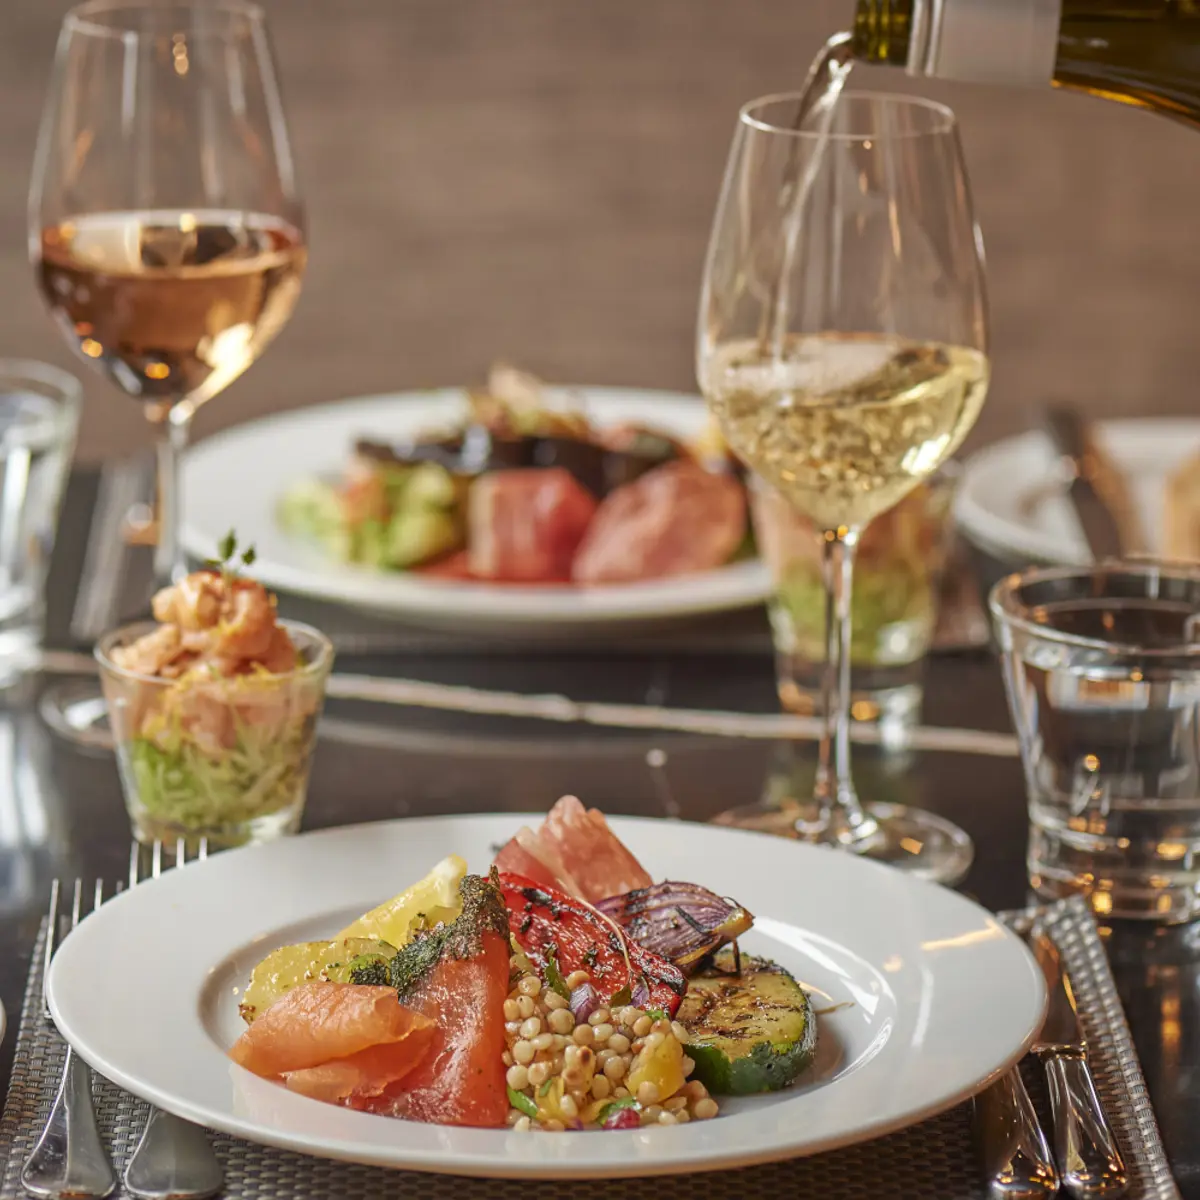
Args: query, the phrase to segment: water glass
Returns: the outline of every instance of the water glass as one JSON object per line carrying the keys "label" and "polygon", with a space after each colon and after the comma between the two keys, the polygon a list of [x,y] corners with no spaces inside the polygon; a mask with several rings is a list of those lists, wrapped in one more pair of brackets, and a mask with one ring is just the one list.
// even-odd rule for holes
{"label": "water glass", "polygon": [[7,686],[19,677],[31,651],[40,644],[44,614],[44,587],[54,544],[61,502],[74,448],[81,404],[81,385],[71,374],[39,362],[0,359],[0,686]]}
{"label": "water glass", "polygon": [[144,621],[116,630],[100,640],[96,650],[125,800],[135,836],[142,841],[208,838],[211,845],[226,846],[262,841],[296,831],[302,816],[324,694],[333,659],[332,643],[319,631],[295,622],[281,621],[300,655],[296,669],[279,675],[260,671],[226,677],[196,669],[177,678],[143,675],[116,664],[111,652],[160,627]]}
{"label": "water glass", "polygon": [[1037,894],[1051,899],[1082,891],[1099,915],[1181,922],[1200,916],[1200,567],[1178,564],[1134,561],[1065,568],[1035,568],[1006,578],[994,588],[989,602],[997,627],[1010,706],[1020,743],[1031,819],[1028,864],[1030,879]]}
{"label": "water glass", "polygon": [[[918,720],[921,706],[923,665],[934,641],[944,572],[953,544],[952,508],[960,474],[955,464],[949,464],[864,529],[857,550],[854,590],[851,599],[851,715],[854,720],[878,722],[885,744],[901,744]],[[815,526],[773,488],[755,476],[749,489],[757,544],[772,573],[774,589],[768,605],[775,647],[778,691],[784,709],[804,715],[820,715],[826,632],[826,611],[820,536]]]}

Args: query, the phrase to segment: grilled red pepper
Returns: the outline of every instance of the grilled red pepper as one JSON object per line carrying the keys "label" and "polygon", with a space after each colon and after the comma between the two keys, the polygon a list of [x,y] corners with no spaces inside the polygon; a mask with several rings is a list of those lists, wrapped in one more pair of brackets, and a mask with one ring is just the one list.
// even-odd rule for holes
{"label": "grilled red pepper", "polygon": [[629,1004],[631,995],[643,985],[650,998],[641,998],[643,1007],[658,1008],[673,1016],[688,986],[682,972],[671,962],[629,940],[590,908],[560,891],[515,874],[500,873],[499,882],[508,912],[510,932],[533,966],[544,974],[552,956],[563,978],[578,970],[587,972],[598,994],[609,1004],[615,996]]}

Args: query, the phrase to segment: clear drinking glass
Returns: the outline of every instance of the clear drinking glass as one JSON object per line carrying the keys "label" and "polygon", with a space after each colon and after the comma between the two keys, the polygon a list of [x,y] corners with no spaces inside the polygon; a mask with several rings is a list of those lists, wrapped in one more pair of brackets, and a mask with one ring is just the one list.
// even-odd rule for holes
{"label": "clear drinking glass", "polygon": [[164,583],[186,571],[180,541],[178,462],[194,411],[243,373],[287,321],[297,300],[306,259],[304,221],[274,65],[261,8],[235,0],[94,0],[69,11],[64,20],[38,142],[29,200],[29,252],[44,299],[68,340],[123,393],[138,403],[157,432],[159,472],[156,575]]}
{"label": "clear drinking glass", "polygon": [[760,809],[726,815],[729,821],[857,850],[936,879],[958,879],[971,863],[970,839],[952,824],[917,809],[859,802],[850,771],[851,582],[855,549],[867,524],[900,501],[953,454],[979,413],[989,378],[982,251],[954,116],[943,106],[912,97],[850,93],[809,106],[801,93],[754,100],[740,113],[709,248],[698,322],[698,380],[732,450],[814,524],[821,551],[827,635],[823,689],[826,720],[813,799],[765,816]]}
{"label": "clear drinking glass", "polygon": [[[944,468],[865,528],[858,547],[851,605],[851,719],[878,724],[884,747],[900,748],[919,719],[923,692],[923,667],[934,641],[946,566],[953,546],[953,502],[960,472]],[[751,507],[758,550],[771,570],[774,589],[768,605],[775,647],[778,696],[785,710],[806,716],[820,715],[827,631],[818,529],[776,489],[751,476]]]}
{"label": "clear drinking glass", "polygon": [[1028,868],[1035,891],[1050,898],[1085,892],[1098,915],[1178,922],[1200,917],[1200,566],[1137,561],[1084,567],[1031,569],[1001,581],[991,592],[990,607],[997,627],[1010,706],[1020,742],[1031,821]]}
{"label": "clear drinking glass", "polygon": [[28,668],[27,653],[40,645],[43,627],[45,582],[54,546],[63,491],[72,460],[81,403],[81,385],[71,374],[48,365],[29,361],[0,359],[0,687],[9,685]]}
{"label": "clear drinking glass", "polygon": [[306,625],[282,621],[299,653],[299,666],[284,674],[255,673],[207,678],[192,672],[176,680],[140,674],[114,663],[111,652],[160,627],[147,621],[113,631],[98,642],[96,650],[126,804],[136,837],[143,841],[208,838],[213,845],[226,846],[268,839],[297,830],[303,811],[318,722],[333,658],[332,645],[324,635]]}

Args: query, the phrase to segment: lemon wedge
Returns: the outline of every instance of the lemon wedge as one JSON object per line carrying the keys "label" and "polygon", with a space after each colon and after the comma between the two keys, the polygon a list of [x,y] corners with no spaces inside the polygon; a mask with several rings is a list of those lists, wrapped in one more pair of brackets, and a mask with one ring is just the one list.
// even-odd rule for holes
{"label": "lemon wedge", "polygon": [[410,942],[414,924],[419,920],[427,927],[454,920],[461,912],[459,886],[467,872],[467,863],[458,855],[450,855],[441,861],[422,879],[403,892],[365,914],[339,933],[336,938],[372,938],[381,940],[399,949]]}

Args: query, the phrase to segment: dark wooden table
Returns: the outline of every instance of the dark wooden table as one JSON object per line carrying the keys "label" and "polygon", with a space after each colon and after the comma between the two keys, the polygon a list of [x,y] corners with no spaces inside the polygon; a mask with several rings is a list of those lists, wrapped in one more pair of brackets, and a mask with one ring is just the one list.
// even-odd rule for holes
{"label": "dark wooden table", "polygon": [[[676,804],[686,819],[706,820],[724,808],[757,800],[780,774],[810,771],[814,747],[732,739],[595,730],[577,726],[333,703],[330,730],[318,749],[305,820],[306,829],[419,814],[540,809],[568,791],[611,813],[662,814]],[[43,725],[34,707],[41,681],[33,680],[0,707],[0,995],[15,1026],[29,965],[30,951],[53,877],[119,879],[127,864],[129,832],[113,758],[67,745]],[[595,648],[577,653],[485,655],[473,652],[339,660],[338,668],[530,692],[561,691],[577,699],[605,700],[765,712],[776,710],[770,661],[762,655],[614,653]],[[1200,925],[1176,929],[1116,928],[1108,935],[1110,954],[1166,1143],[1184,1196],[1200,1198],[1200,929]],[[1026,821],[1021,773],[1017,759],[928,752],[901,759],[859,750],[855,772],[863,795],[924,805],[959,823],[976,841],[976,863],[962,888],[990,908],[1018,906],[1028,899],[1024,862]],[[925,715],[926,724],[1008,730],[1000,675],[989,655],[935,658],[929,669]],[[64,646],[95,484],[94,475],[79,473],[68,494],[49,591],[48,645]],[[0,1047],[0,1090],[7,1087],[15,1029]],[[651,749],[665,752],[665,765],[653,769],[646,760]]]}

